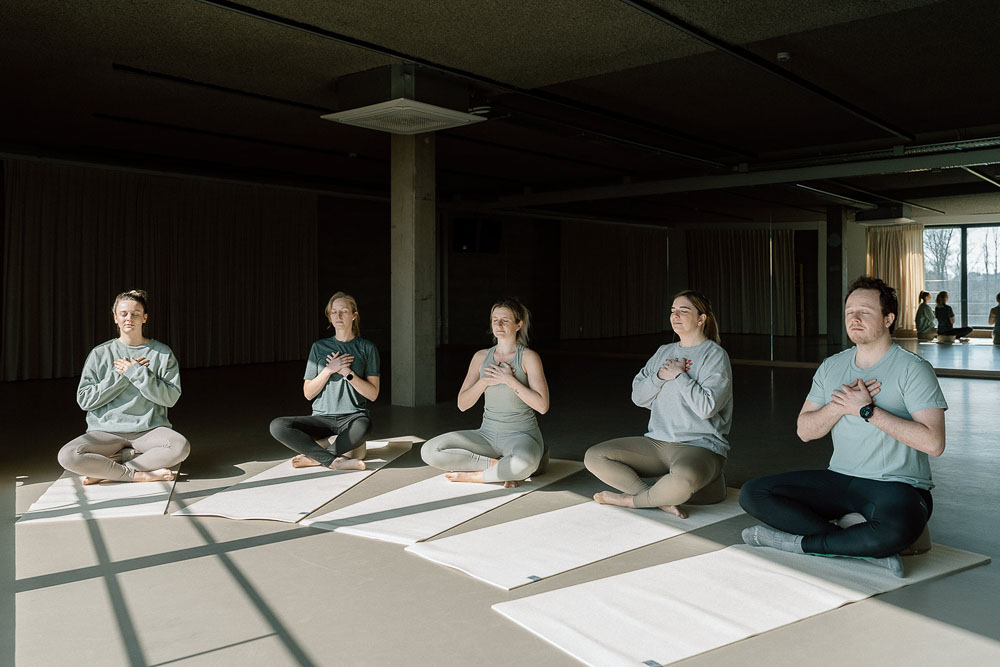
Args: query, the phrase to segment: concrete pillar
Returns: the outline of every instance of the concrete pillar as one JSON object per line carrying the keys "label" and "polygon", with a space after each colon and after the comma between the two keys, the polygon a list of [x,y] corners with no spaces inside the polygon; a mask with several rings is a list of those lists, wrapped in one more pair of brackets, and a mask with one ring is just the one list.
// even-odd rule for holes
{"label": "concrete pillar", "polygon": [[391,398],[393,405],[410,406],[433,405],[436,399],[436,235],[435,151],[434,134],[391,135]]}
{"label": "concrete pillar", "polygon": [[847,231],[847,210],[841,206],[831,206],[827,208],[826,230],[827,234],[826,255],[827,278],[826,282],[827,294],[826,304],[827,320],[827,340],[831,353],[841,347],[846,341],[844,322],[844,298],[846,287],[846,272],[844,246],[844,235]]}

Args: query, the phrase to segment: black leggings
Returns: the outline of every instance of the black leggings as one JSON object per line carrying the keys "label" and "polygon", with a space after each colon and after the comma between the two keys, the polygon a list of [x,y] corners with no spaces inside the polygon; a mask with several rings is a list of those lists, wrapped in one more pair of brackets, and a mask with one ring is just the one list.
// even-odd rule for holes
{"label": "black leggings", "polygon": [[947,335],[954,336],[957,338],[963,338],[968,336],[972,331],[972,327],[960,327],[958,328],[950,328],[944,329],[938,328],[937,331],[938,336]]}
{"label": "black leggings", "polygon": [[[747,513],[776,529],[804,537],[801,547],[806,553],[830,555],[880,557],[891,556],[911,545],[920,535],[932,512],[931,492],[901,482],[879,481],[850,476],[828,470],[810,470],[784,473],[757,478],[744,484],[740,493],[740,504]],[[868,521],[843,529],[829,522],[850,513],[860,513]]]}
{"label": "black leggings", "polygon": [[[336,457],[351,451],[363,444],[371,428],[371,420],[366,414],[358,412],[345,415],[317,415],[297,417],[280,417],[273,420],[270,425],[270,433],[277,440],[294,451],[307,456],[323,466],[328,467]],[[331,451],[316,444],[316,440],[328,438],[337,435]]]}

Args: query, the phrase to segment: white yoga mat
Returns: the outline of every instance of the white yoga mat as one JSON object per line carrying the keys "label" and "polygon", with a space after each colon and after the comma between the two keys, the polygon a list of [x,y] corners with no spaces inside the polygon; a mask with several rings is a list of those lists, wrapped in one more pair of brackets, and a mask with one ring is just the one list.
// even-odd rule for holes
{"label": "white yoga mat", "polygon": [[743,513],[738,503],[739,490],[728,489],[726,501],[714,505],[689,506],[689,519],[680,519],[656,508],[638,510],[599,504],[592,501],[446,538],[407,547],[408,551],[437,563],[458,569],[489,584],[508,590],[666,539]]}
{"label": "white yoga mat", "polygon": [[[20,518],[19,522],[42,522],[146,515],[162,515],[166,512],[175,481],[143,482],[107,482],[86,486],[82,484],[83,476],[65,471]],[[175,469],[174,474],[176,481],[177,473]]]}
{"label": "white yoga mat", "polygon": [[551,460],[545,473],[514,488],[504,489],[502,485],[450,482],[442,474],[305,521],[303,525],[407,545],[427,539],[582,469],[582,463],[562,460]]}
{"label": "white yoga mat", "polygon": [[218,516],[233,519],[264,519],[296,523],[312,512],[366,478],[391,461],[407,452],[418,438],[367,441],[366,470],[333,470],[318,466],[294,469],[289,460],[178,511],[171,515]]}
{"label": "white yoga mat", "polygon": [[714,552],[516,600],[495,604],[493,609],[588,665],[619,666],[664,665],[756,635],[874,595],[988,562],[989,557],[936,545],[926,554],[904,558],[905,578],[897,578],[883,568],[857,559],[795,555],[772,549],[736,545]]}

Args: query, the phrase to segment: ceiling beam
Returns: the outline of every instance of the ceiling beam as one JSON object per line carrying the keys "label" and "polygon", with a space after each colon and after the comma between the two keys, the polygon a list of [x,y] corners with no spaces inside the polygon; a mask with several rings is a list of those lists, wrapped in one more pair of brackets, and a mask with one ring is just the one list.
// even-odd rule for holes
{"label": "ceiling beam", "polygon": [[[411,63],[506,92],[611,120],[624,123],[716,152],[753,158],[751,152],[643,121],[629,116],[554,94],[521,88],[501,81],[411,55],[386,47],[264,11],[228,0],[196,0],[201,3],[294,30]],[[678,158],[704,163],[706,158],[672,150],[661,149],[666,153]]]}
{"label": "ceiling beam", "polygon": [[944,168],[966,167],[985,164],[1000,163],[1000,148],[993,147],[981,149],[922,154],[844,163],[837,162],[786,169],[761,170],[753,172],[680,178],[582,188],[502,197],[489,205],[498,208],[550,205],[575,202],[638,197],[721,189],[802,182]]}
{"label": "ceiling beam", "polygon": [[748,50],[716,37],[698,27],[670,14],[650,2],[643,0],[619,0],[623,3],[712,47],[812,94],[820,97],[860,119],[890,134],[910,142],[916,140],[911,134],[879,118],[865,110],[811,82]]}

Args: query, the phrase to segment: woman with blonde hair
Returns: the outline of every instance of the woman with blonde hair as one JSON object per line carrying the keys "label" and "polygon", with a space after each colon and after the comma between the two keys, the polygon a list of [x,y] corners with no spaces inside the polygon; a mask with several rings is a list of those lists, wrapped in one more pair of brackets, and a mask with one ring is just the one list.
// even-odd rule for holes
{"label": "woman with blonde hair", "polygon": [[[732,373],[728,354],[720,345],[718,326],[709,301],[704,295],[693,290],[684,290],[674,297],[671,309],[670,322],[678,341],[660,347],[632,381],[632,400],[637,406],[649,409],[651,414],[646,435],[613,439],[591,447],[585,454],[584,464],[595,476],[622,493],[603,491],[594,495],[595,502],[633,508],[657,507],[684,519],[688,514],[679,506],[697,496],[693,502],[708,504],[724,501],[726,494],[723,470],[729,448],[726,438],[732,423]],[[660,478],[651,486],[642,479],[650,477]]]}
{"label": "woman with blonde hair", "polygon": [[77,403],[87,414],[87,433],[64,445],[58,455],[59,463],[67,470],[84,476],[83,484],[93,484],[105,481],[126,482],[166,481],[174,479],[171,468],[187,458],[191,447],[186,438],[172,429],[167,417],[168,408],[173,407],[181,395],[179,365],[168,345],[144,336],[142,327],[148,318],[146,293],[138,289],[118,294],[113,305],[113,319],[118,330],[118,336],[94,348],[87,357],[77,391]]}
{"label": "woman with blonde hair", "polygon": [[535,415],[547,412],[549,405],[548,387],[539,355],[527,347],[530,316],[528,309],[516,299],[506,298],[498,301],[491,308],[490,322],[496,345],[475,353],[457,398],[458,408],[464,412],[476,404],[481,396],[485,396],[483,420],[480,429],[451,432],[437,436],[422,445],[421,456],[429,466],[448,471],[447,479],[457,482],[503,483],[505,487],[516,486],[518,482],[543,471],[547,461],[547,455]]}
{"label": "woman with blonde hair", "polygon": [[[379,355],[373,342],[360,337],[359,316],[356,300],[348,294],[337,292],[329,300],[324,312],[334,331],[334,335],[315,342],[310,351],[304,376],[303,393],[306,399],[312,401],[312,414],[307,416],[275,418],[270,425],[271,436],[299,454],[292,458],[293,467],[323,466],[332,469],[365,469],[363,444],[371,428],[369,405],[379,394]],[[319,445],[317,440],[332,441],[331,450]]]}

